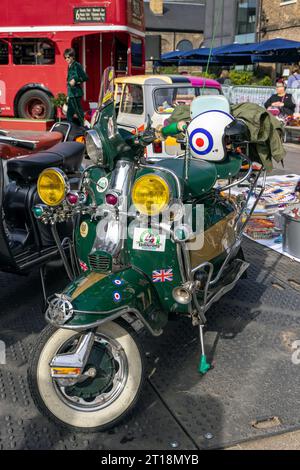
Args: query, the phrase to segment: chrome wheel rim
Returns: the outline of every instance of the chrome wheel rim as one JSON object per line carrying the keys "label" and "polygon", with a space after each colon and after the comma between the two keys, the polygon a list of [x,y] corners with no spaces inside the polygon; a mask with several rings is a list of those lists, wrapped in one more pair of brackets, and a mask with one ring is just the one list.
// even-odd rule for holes
{"label": "chrome wheel rim", "polygon": [[[124,389],[128,378],[128,363],[126,354],[119,342],[100,333],[97,332],[91,353],[84,371],[93,366],[97,372],[96,378],[90,378],[80,384],[73,384],[69,386],[62,385],[59,380],[52,379],[56,392],[62,401],[70,407],[79,411],[97,411],[108,407],[118,398]],[[105,370],[101,369],[101,363],[93,363],[89,362],[95,347],[105,351],[106,358],[106,362],[112,364],[114,370]],[[75,342],[74,337],[59,349],[58,353],[64,352]],[[100,388],[97,393],[97,384],[92,383],[100,379],[104,378],[105,387]],[[93,394],[88,392],[93,389]]]}

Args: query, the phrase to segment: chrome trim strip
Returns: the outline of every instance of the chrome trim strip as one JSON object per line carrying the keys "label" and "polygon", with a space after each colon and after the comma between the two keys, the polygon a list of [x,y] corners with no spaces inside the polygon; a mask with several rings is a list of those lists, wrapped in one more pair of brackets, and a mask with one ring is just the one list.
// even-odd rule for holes
{"label": "chrome trim strip", "polygon": [[59,127],[60,125],[65,126],[67,127],[67,131],[63,140],[63,142],[66,142],[69,136],[71,129],[71,124],[69,122],[61,121],[62,122],[58,122],[54,123],[49,132],[58,132],[60,131],[55,131],[55,127]]}
{"label": "chrome trim strip", "polygon": [[153,330],[152,328],[142,315],[137,309],[129,307],[125,307],[117,311],[115,309],[104,312],[99,311],[95,312],[73,311],[78,312],[86,314],[96,314],[100,315],[103,314],[108,315],[112,312],[117,312],[114,314],[107,317],[88,324],[80,325],[68,325],[64,324],[62,325],[58,325],[52,322],[48,319],[46,319],[48,323],[53,325],[58,328],[71,330],[78,331],[82,331],[90,329],[95,328],[109,321],[111,321],[125,314],[132,313],[140,320],[151,333],[154,336],[160,336],[164,331],[161,329],[157,331]]}
{"label": "chrome trim strip", "polygon": [[139,166],[143,168],[152,169],[164,172],[166,172],[172,175],[176,183],[177,189],[178,195],[177,193],[177,198],[180,199],[181,199],[182,196],[181,191],[181,187],[179,179],[176,174],[176,173],[169,169],[162,167],[149,165],[141,164]]}
{"label": "chrome trim strip", "polygon": [[237,180],[236,179],[233,183],[226,185],[228,186],[219,187],[218,186],[217,191],[224,191],[236,186],[249,178],[253,171],[252,164],[252,162],[248,156],[244,154],[242,154],[242,156],[249,164],[249,169],[246,174],[241,179]]}

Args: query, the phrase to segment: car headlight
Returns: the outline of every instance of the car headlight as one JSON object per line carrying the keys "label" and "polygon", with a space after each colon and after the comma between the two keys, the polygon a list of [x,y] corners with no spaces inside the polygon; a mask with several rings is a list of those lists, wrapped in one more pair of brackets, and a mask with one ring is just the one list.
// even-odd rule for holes
{"label": "car headlight", "polygon": [[87,154],[94,164],[98,164],[99,165],[103,164],[103,149],[100,137],[96,131],[92,129],[92,130],[87,131],[85,135],[86,147]]}
{"label": "car headlight", "polygon": [[49,206],[56,206],[60,204],[65,198],[66,194],[69,190],[69,185],[66,177],[63,171],[57,168],[48,168],[41,173],[38,179],[37,188],[38,194],[43,203]]}
{"label": "car headlight", "polygon": [[132,191],[132,201],[135,206],[142,214],[151,215],[156,215],[163,211],[167,208],[170,198],[170,190],[168,185],[165,180],[161,177],[153,174],[146,174],[148,175],[141,176],[134,184]]}

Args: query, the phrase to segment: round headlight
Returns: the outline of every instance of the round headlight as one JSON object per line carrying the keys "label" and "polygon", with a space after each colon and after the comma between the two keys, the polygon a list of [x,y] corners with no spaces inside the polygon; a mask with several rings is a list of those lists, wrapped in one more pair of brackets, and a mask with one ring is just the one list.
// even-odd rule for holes
{"label": "round headlight", "polygon": [[60,169],[56,168],[48,168],[41,173],[38,179],[37,188],[38,194],[43,203],[50,206],[57,206],[64,200],[65,196],[69,189],[65,175]]}
{"label": "round headlight", "polygon": [[98,164],[99,165],[103,164],[103,149],[100,137],[96,131],[92,129],[92,130],[87,131],[85,135],[86,147],[87,154],[94,164]]}
{"label": "round headlight", "polygon": [[143,214],[152,215],[156,215],[158,214],[167,208],[170,198],[170,191],[168,186],[165,180],[159,176],[151,174],[147,174],[139,178],[134,184],[132,191],[132,199],[133,203],[139,211]]}

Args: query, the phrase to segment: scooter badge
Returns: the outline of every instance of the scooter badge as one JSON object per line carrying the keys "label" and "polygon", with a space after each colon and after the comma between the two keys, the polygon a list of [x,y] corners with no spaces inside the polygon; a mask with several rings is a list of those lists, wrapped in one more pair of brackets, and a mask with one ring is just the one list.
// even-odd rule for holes
{"label": "scooter badge", "polygon": [[96,188],[99,193],[105,192],[104,191],[107,189],[108,185],[108,179],[106,177],[102,177],[97,181]]}
{"label": "scooter badge", "polygon": [[88,235],[89,227],[88,229],[88,224],[86,222],[82,222],[80,226],[80,235],[84,238]]}

